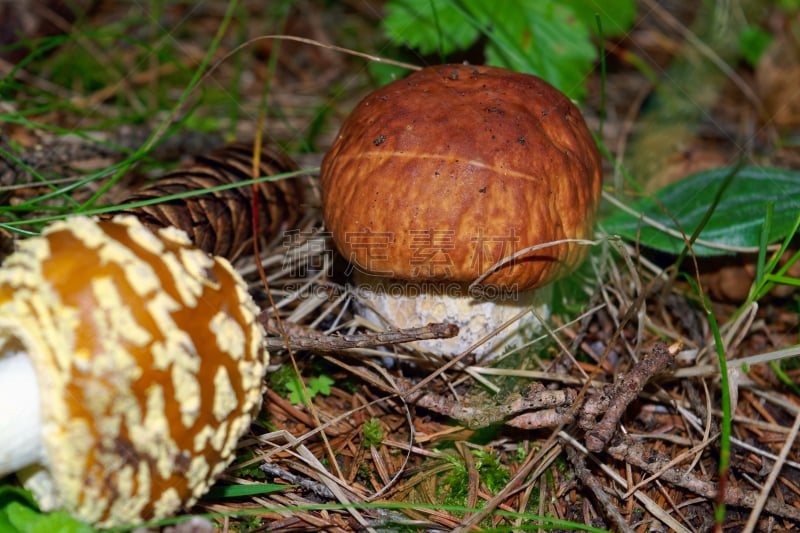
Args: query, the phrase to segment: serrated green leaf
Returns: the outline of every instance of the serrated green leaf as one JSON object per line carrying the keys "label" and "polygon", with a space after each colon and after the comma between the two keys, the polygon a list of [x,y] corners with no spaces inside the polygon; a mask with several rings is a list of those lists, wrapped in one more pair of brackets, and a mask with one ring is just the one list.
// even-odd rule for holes
{"label": "serrated green leaf", "polygon": [[[428,54],[438,51],[445,57],[456,50],[469,48],[482,33],[486,38],[485,56],[487,64],[536,75],[542,77],[572,98],[579,99],[585,95],[585,79],[593,66],[598,51],[590,38],[595,33],[594,4],[591,0],[575,0],[574,9],[583,9],[582,17],[577,15],[571,4],[554,0],[505,0],[493,3],[477,0],[391,0],[387,5],[387,16],[383,21],[384,30],[391,39]],[[633,0],[610,0],[613,8],[619,7],[622,13],[605,21],[611,28],[622,27],[633,15],[628,13]],[[610,18],[610,9],[601,12]]]}
{"label": "serrated green leaf", "polygon": [[[720,196],[719,203],[697,239],[711,243],[715,246],[699,242],[693,246],[694,253],[700,256],[726,255],[733,253],[723,247],[756,248],[759,244],[759,236],[769,204],[774,204],[774,215],[768,241],[774,242],[787,236],[800,212],[800,172],[774,168],[744,167],[737,172]],[[659,203],[676,219],[687,236],[691,236],[700,225],[727,176],[734,172],[733,168],[725,167],[692,175],[655,192],[655,199],[647,198],[635,203],[631,208],[671,230],[678,231],[675,222],[659,207]],[[629,240],[635,240],[640,229],[639,242],[644,246],[672,254],[679,254],[686,242],[679,236],[674,236],[622,210],[617,210],[601,223],[608,233],[620,235]]]}
{"label": "serrated green leaf", "polygon": [[[581,99],[585,94],[585,78],[591,70],[597,51],[591,41],[588,28],[576,17],[569,7],[551,2],[529,2],[525,0],[506,0],[501,4],[515,11],[515,16],[497,17],[493,20],[493,29],[487,33],[489,40],[486,49],[487,63],[537,75],[547,81],[572,98]],[[490,14],[496,7],[482,4],[483,14]]]}
{"label": "serrated green leaf", "polygon": [[393,0],[386,4],[387,15],[381,22],[386,35],[394,41],[419,50],[423,54],[439,53],[446,56],[455,50],[468,48],[479,37],[479,29],[465,22],[460,11],[454,2],[448,1],[416,0]]}
{"label": "serrated green leaf", "polygon": [[7,509],[0,509],[0,533],[18,533],[20,530],[15,527],[12,523],[7,515]]}

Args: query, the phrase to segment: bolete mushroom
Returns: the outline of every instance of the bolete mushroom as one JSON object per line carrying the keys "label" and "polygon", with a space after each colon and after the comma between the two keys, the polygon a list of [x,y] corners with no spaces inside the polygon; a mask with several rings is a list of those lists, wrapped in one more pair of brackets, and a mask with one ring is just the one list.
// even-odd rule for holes
{"label": "bolete mushroom", "polygon": [[106,528],[166,517],[202,496],[234,456],[234,449],[261,403],[263,377],[268,358],[255,307],[242,280],[226,260],[213,257],[192,246],[184,233],[173,228],[152,232],[130,216],[100,222],[83,216],[51,224],[40,236],[24,240],[0,269],[0,477],[15,471],[45,510],[60,508],[89,523]]}
{"label": "bolete mushroom", "polygon": [[[459,338],[422,342],[422,347],[441,355],[456,355],[529,306],[536,304],[545,315],[549,306],[541,288],[575,269],[586,257],[587,247],[571,241],[545,246],[558,241],[591,238],[603,178],[597,146],[577,107],[555,88],[537,77],[499,68],[453,64],[428,67],[378,89],[364,98],[348,116],[321,166],[321,186],[325,222],[340,253],[354,266],[358,292],[379,314],[400,328],[429,321],[450,321],[461,327]],[[525,323],[517,324],[475,352],[496,355],[498,348],[516,340],[529,324],[538,323],[529,313]],[[522,252],[538,245],[546,245],[526,253]]]}

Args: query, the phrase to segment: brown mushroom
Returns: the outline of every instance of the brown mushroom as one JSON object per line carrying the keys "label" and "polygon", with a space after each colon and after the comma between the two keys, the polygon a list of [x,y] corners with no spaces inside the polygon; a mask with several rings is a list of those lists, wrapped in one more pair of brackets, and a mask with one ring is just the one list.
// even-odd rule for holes
{"label": "brown mushroom", "polygon": [[[547,305],[547,297],[539,289],[576,268],[586,256],[588,247],[571,241],[526,252],[498,268],[491,269],[501,261],[534,246],[566,239],[591,238],[602,180],[601,162],[596,145],[577,107],[559,91],[538,77],[487,66],[442,65],[425,68],[375,91],[362,100],[346,120],[322,164],[321,183],[325,222],[339,251],[355,267],[359,292],[381,315],[399,327],[432,320],[456,322],[462,333],[457,340],[424,341],[423,347],[440,354],[455,354],[492,332],[501,323],[531,305]],[[515,339],[523,324],[483,346],[485,354]]]}
{"label": "brown mushroom", "polygon": [[200,498],[234,457],[234,449],[261,403],[263,376],[268,359],[255,307],[242,280],[226,260],[210,256],[191,245],[185,234],[173,228],[152,232],[130,216],[101,222],[85,217],[75,217],[50,225],[41,236],[24,240],[0,270],[0,431],[0,476],[16,471],[44,510],[62,508],[88,523],[109,527],[165,517]]}

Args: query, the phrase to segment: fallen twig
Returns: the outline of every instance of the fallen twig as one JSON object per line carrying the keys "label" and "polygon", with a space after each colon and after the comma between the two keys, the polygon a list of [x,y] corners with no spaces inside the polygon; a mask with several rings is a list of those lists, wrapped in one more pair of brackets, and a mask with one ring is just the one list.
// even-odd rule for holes
{"label": "fallen twig", "polygon": [[597,500],[601,505],[606,514],[616,525],[619,531],[626,533],[633,533],[635,530],[629,526],[628,522],[619,512],[615,504],[610,499],[605,489],[597,478],[586,465],[584,456],[571,446],[565,446],[565,448],[568,458],[572,464],[575,474],[582,483],[591,490]]}
{"label": "fallen twig", "polygon": [[[554,416],[555,408],[568,406],[575,402],[577,395],[574,389],[549,390],[539,383],[532,383],[523,393],[512,397],[509,401],[496,405],[486,405],[476,406],[460,404],[448,396],[440,395],[428,390],[417,390],[406,396],[405,401],[450,417],[463,423],[469,428],[479,428],[503,421],[509,416],[520,415],[504,422],[515,427],[534,428],[529,424],[522,425],[523,416],[530,420],[535,419],[544,424],[536,427],[550,427],[561,422],[563,416]],[[401,393],[411,389],[412,385],[409,381],[397,378],[395,382]],[[536,418],[536,413],[547,413]]]}
{"label": "fallen twig", "polygon": [[328,500],[334,500],[335,496],[327,486],[319,482],[296,475],[280,467],[273,463],[265,462],[259,466],[259,469],[274,478],[281,479],[291,484],[296,485],[302,489],[313,493],[319,497]]}
{"label": "fallen twig", "polygon": [[[651,352],[645,353],[640,361],[626,374],[597,397],[588,399],[583,410],[580,421],[581,427],[587,431],[585,439],[586,445],[589,450],[596,453],[603,450],[613,435],[619,421],[630,403],[634,401],[650,379],[673,362],[675,356],[680,350],[682,345],[677,343],[668,347],[662,343],[656,343]],[[594,416],[600,413],[605,413],[599,422],[594,422]]]}
{"label": "fallen twig", "polygon": [[[648,447],[628,436],[618,433],[614,440],[606,450],[611,456],[618,460],[632,465],[652,474],[658,474],[660,478],[670,483],[688,490],[711,500],[717,500],[719,487],[716,483],[699,478],[691,472],[676,466],[663,469],[663,465],[669,462],[671,458],[662,454],[656,450]],[[729,487],[725,489],[724,498],[726,505],[748,508],[753,509],[758,501],[759,491],[744,490],[737,487]],[[796,521],[800,521],[800,509],[781,503],[774,499],[771,499],[764,504],[763,510],[771,514]]]}
{"label": "fallen twig", "polygon": [[[267,337],[266,342],[267,349],[282,349],[288,346],[294,350],[300,349],[327,352],[357,348],[375,347],[385,345],[405,343],[421,340],[451,338],[458,334],[458,328],[455,324],[441,323],[432,323],[422,327],[390,330],[384,332],[328,335],[301,325],[284,321],[283,325],[287,338],[277,337]],[[260,319],[270,333],[276,332],[263,313]]]}

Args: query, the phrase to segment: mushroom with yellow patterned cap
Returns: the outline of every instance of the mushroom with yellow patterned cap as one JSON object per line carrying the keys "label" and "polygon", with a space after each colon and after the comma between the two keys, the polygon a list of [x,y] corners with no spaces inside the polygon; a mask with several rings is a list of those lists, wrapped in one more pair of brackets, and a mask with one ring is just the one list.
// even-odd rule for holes
{"label": "mushroom with yellow patterned cap", "polygon": [[[548,308],[545,286],[575,269],[587,255],[586,239],[591,238],[601,190],[602,168],[597,146],[578,108],[562,93],[538,77],[494,67],[451,64],[428,67],[378,89],[364,98],[347,118],[322,164],[320,177],[325,222],[339,251],[356,271],[357,292],[367,304],[364,311],[368,318],[382,316],[397,328],[428,322],[453,322],[461,328],[458,338],[420,342],[421,347],[442,355],[457,355],[530,307]],[[519,322],[474,352],[487,357],[497,355],[503,347],[521,343],[538,322],[535,318]]]}
{"label": "mushroom with yellow patterned cap", "polygon": [[184,233],[171,228],[152,233],[131,216],[100,222],[85,216],[51,224],[41,235],[22,241],[0,270],[0,477],[14,472],[33,493],[43,510],[64,509],[83,521],[105,528],[167,517],[201,497],[233,458],[236,446],[261,404],[263,377],[268,360],[257,312],[243,281],[226,260],[212,257],[192,246]]}

